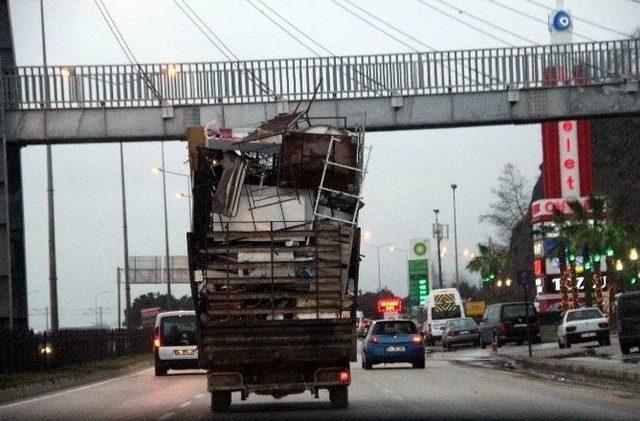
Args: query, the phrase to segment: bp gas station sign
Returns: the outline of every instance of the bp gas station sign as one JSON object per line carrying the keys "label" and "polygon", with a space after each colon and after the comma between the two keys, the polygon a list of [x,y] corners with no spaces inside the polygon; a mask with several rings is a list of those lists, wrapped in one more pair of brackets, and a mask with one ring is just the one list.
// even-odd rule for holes
{"label": "bp gas station sign", "polygon": [[429,285],[429,272],[428,268],[429,248],[429,240],[425,239],[412,239],[410,242],[410,250],[408,263],[409,283],[409,296],[413,302],[421,306],[425,305],[430,288]]}

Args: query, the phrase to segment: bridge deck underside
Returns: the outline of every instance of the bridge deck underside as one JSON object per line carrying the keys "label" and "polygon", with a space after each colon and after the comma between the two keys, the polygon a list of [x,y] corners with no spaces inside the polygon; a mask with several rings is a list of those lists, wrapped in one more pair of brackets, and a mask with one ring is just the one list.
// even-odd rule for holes
{"label": "bridge deck underside", "polygon": [[[501,124],[520,124],[567,118],[587,118],[610,117],[640,114],[640,99],[637,79],[615,83],[598,85],[554,87],[490,92],[326,100],[318,100],[312,105],[310,115],[316,117],[346,116],[348,123],[357,121],[365,114],[368,131],[377,131]],[[184,105],[165,108],[157,107],[47,110],[17,110],[6,113],[7,141],[24,144],[135,141],[184,139],[187,128],[199,126],[213,119],[225,127],[243,127],[271,118],[284,110],[292,110],[296,103],[271,103],[203,105]],[[46,114],[48,134],[43,130]]]}

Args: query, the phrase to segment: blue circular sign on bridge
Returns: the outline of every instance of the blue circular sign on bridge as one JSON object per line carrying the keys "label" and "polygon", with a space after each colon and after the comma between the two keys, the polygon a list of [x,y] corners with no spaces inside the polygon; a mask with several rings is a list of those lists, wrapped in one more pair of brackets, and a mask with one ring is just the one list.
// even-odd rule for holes
{"label": "blue circular sign on bridge", "polygon": [[553,17],[552,26],[558,31],[563,31],[568,29],[572,26],[572,21],[570,16],[565,10],[557,11]]}

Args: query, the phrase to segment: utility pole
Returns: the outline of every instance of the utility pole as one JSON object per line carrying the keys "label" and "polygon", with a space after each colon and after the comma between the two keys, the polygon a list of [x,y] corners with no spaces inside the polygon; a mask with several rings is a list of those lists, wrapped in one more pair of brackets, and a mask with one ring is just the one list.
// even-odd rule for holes
{"label": "utility pole", "polygon": [[434,209],[435,216],[437,248],[438,271],[439,277],[439,288],[443,288],[442,270],[441,259],[441,243],[442,231],[438,219],[439,209]]}
{"label": "utility pole", "polygon": [[454,240],[455,262],[455,284],[456,290],[459,286],[459,275],[458,256],[457,233],[457,227],[456,204],[456,192],[457,184],[451,184],[452,191],[453,195],[453,205],[454,227]]}
{"label": "utility pole", "polygon": [[171,310],[171,266],[170,262],[169,241],[168,226],[167,205],[166,182],[165,159],[164,146],[164,142],[161,142],[162,168],[163,195],[164,205],[164,219],[165,241],[166,266],[167,282],[167,310]]}
{"label": "utility pole", "polygon": [[[51,316],[51,329],[54,333],[59,330],[57,287],[56,251],[55,238],[54,192],[53,183],[52,156],[51,145],[47,142],[46,149],[47,175],[48,212],[49,254],[49,272],[50,294]],[[44,70],[44,90],[43,101],[44,99],[43,119],[44,137],[48,138],[48,132],[46,111],[49,106],[49,89],[48,68],[46,52],[46,45],[44,15],[43,0],[40,0],[41,33],[42,47],[42,54]]]}
{"label": "utility pole", "polygon": [[118,315],[117,317],[118,329],[122,329],[121,316],[121,281],[120,268],[117,268],[117,311]]}
{"label": "utility pole", "polygon": [[[127,312],[131,313],[131,299],[130,290],[129,267],[128,235],[128,233],[126,199],[125,180],[124,165],[123,144],[121,141],[119,146],[120,156],[121,183],[122,203],[123,238],[124,262],[124,272],[125,294],[125,304]],[[120,272],[118,269],[118,291],[120,291]],[[118,316],[119,322],[118,326],[120,327],[120,304],[119,306]],[[118,303],[120,303],[120,292],[118,292]],[[166,216],[166,201],[165,203],[165,218]]]}

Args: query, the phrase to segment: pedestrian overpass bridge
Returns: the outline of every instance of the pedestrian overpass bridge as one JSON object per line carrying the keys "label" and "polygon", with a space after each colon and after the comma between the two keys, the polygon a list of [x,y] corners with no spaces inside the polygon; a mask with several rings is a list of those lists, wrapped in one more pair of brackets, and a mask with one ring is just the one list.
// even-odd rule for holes
{"label": "pedestrian overpass bridge", "polygon": [[21,145],[55,143],[164,140],[184,139],[187,129],[215,119],[222,127],[241,127],[264,120],[313,100],[310,117],[345,116],[350,123],[358,122],[364,113],[368,130],[392,130],[496,124],[518,124],[565,118],[609,117],[640,114],[639,80],[640,39],[556,45],[417,53],[381,54],[356,56],[255,60],[234,62],[26,67],[5,68],[1,83],[7,143]]}

